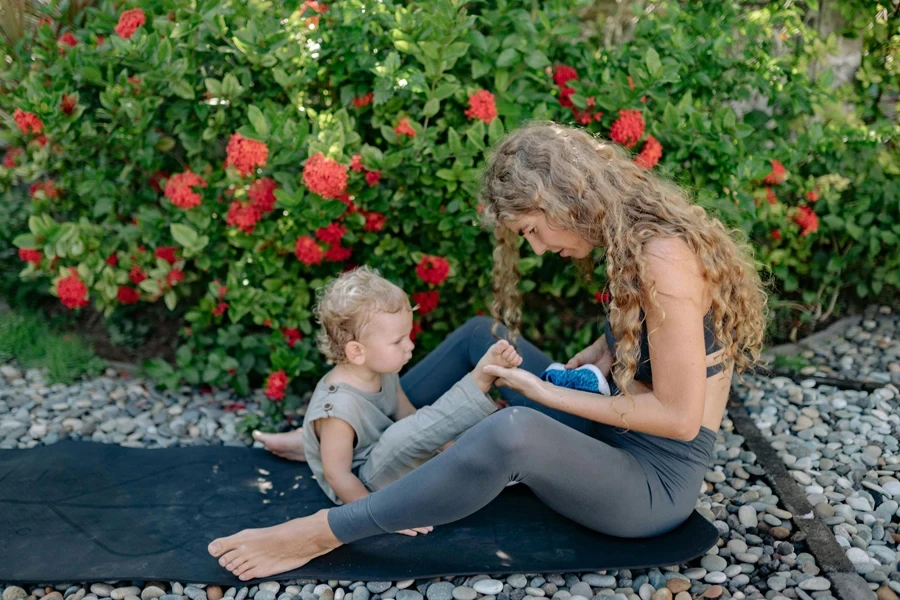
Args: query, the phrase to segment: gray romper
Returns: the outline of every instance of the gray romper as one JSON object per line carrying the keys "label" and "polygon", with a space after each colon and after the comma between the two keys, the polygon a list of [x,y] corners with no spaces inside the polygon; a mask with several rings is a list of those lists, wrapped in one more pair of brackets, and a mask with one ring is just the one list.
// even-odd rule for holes
{"label": "gray romper", "polygon": [[380,392],[365,392],[345,383],[329,383],[326,376],[319,381],[314,391],[304,419],[303,428],[304,447],[308,463],[323,491],[337,505],[343,504],[325,478],[320,445],[313,423],[321,418],[338,418],[348,423],[356,434],[351,470],[370,491],[378,490],[432,458],[440,447],[453,440],[496,410],[496,404],[481,391],[471,375],[466,375],[431,405],[420,408],[412,415],[398,421],[393,418],[397,411],[399,380],[398,374],[382,375]]}

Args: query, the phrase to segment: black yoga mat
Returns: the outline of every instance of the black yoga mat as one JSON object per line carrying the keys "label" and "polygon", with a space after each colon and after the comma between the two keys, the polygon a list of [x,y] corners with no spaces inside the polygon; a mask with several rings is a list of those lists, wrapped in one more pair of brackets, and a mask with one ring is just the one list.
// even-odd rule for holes
{"label": "black yoga mat", "polygon": [[[12,583],[49,583],[139,579],[244,585],[206,552],[209,541],[245,529],[271,526],[331,506],[305,464],[287,461],[262,450],[222,446],[188,447],[147,450],[90,442],[68,440],[25,450],[0,450],[0,581]],[[389,580],[484,573],[549,573],[676,565],[700,556],[717,541],[717,530],[696,512],[678,529],[657,538],[627,539],[610,537],[588,530],[545,507],[524,485],[511,486],[484,509],[460,521],[438,527],[426,536],[381,535],[348,545],[293,571],[267,579],[314,578],[322,579]]]}

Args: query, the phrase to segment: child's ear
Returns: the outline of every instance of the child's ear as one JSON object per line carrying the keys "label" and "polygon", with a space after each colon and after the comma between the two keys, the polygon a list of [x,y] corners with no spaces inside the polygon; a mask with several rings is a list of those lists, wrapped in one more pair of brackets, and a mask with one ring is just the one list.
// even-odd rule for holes
{"label": "child's ear", "polygon": [[356,365],[360,365],[364,363],[365,359],[365,350],[361,343],[357,341],[350,341],[345,347],[345,353],[349,362]]}

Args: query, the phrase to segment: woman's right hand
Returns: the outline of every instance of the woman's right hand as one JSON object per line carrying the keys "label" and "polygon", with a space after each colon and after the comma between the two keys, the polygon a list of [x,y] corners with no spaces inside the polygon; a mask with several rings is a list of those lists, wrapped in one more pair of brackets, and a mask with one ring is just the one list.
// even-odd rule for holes
{"label": "woman's right hand", "polygon": [[601,336],[594,343],[577,354],[568,361],[565,365],[565,369],[573,369],[586,364],[592,364],[598,367],[608,380],[614,357],[608,346],[605,336]]}

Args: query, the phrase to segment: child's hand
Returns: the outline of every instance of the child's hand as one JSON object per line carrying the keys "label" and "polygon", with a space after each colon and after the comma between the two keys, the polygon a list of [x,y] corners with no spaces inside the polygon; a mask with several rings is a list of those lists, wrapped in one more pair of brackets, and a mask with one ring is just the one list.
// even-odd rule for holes
{"label": "child's hand", "polygon": [[414,528],[402,530],[395,532],[395,533],[409,536],[414,537],[419,534],[425,535],[433,530],[433,526]]}

